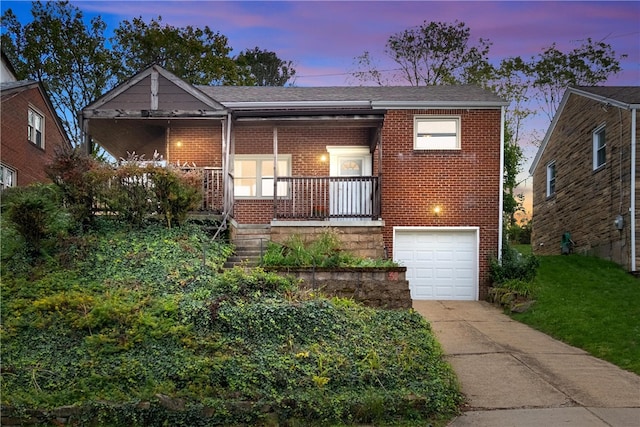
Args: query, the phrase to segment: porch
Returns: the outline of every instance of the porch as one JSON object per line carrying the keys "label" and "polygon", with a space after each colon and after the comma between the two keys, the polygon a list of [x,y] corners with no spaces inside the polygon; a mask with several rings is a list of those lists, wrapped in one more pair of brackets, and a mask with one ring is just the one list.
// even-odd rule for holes
{"label": "porch", "polygon": [[[332,176],[323,176],[321,177],[276,177],[274,181],[273,212],[272,219],[277,220],[321,221],[334,220],[379,220],[381,216],[381,198],[379,177],[371,176],[338,177]],[[225,212],[233,216],[233,201],[225,207],[224,180],[222,168],[182,168],[186,171],[201,173],[202,191],[203,198],[198,211],[204,213],[220,214]],[[227,181],[233,189],[233,179],[231,175]]]}

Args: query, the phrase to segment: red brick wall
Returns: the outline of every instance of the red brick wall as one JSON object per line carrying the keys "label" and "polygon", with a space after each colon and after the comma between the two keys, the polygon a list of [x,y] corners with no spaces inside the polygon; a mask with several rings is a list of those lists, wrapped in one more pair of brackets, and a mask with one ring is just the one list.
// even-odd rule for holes
{"label": "red brick wall", "polygon": [[[500,110],[447,110],[439,111],[400,110],[387,112],[382,135],[383,164],[382,191],[382,216],[385,221],[384,238],[389,255],[393,255],[393,226],[440,226],[444,227],[475,226],[480,228],[479,265],[480,299],[486,295],[488,283],[488,256],[497,254],[499,223],[500,161]],[[413,151],[413,122],[415,114],[452,115],[461,116],[461,149],[448,151]],[[437,204],[442,210],[439,216],[434,216],[433,209]]]}
{"label": "red brick wall", "polygon": [[[329,176],[329,155],[326,150],[326,145],[368,145],[368,130],[363,128],[345,128],[296,126],[286,128],[278,126],[278,154],[288,154],[292,155],[292,176]],[[273,128],[269,126],[237,126],[235,130],[235,154],[273,154]],[[236,200],[234,207],[234,217],[239,223],[258,224],[270,222],[273,217],[272,200],[242,200]],[[320,160],[323,154],[327,158],[324,162]]]}
{"label": "red brick wall", "polygon": [[218,126],[210,127],[171,127],[167,133],[167,151],[166,158],[170,163],[189,164],[195,163],[197,167],[222,167],[222,127],[220,123]]}
{"label": "red brick wall", "polygon": [[[54,159],[55,149],[64,145],[65,138],[56,125],[54,116],[49,112],[47,105],[41,93],[36,87],[24,91],[15,95],[3,97],[1,108],[1,149],[0,154],[2,163],[17,171],[17,185],[22,186],[37,182],[49,182],[44,169]],[[27,136],[28,116],[28,109],[30,105],[45,117],[44,128],[44,138],[45,146],[43,150],[39,148],[29,141]]]}

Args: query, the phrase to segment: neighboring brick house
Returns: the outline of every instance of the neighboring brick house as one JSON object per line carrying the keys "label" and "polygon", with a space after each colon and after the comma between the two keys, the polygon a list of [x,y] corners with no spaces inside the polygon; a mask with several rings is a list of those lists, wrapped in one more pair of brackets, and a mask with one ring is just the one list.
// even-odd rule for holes
{"label": "neighboring brick house", "polygon": [[489,92],[472,86],[402,87],[265,87],[191,86],[160,67],[151,66],[82,110],[86,135],[116,158],[125,158],[130,151],[148,158],[158,151],[169,163],[201,167],[206,195],[204,208],[229,217],[232,235],[237,237],[243,228],[262,228],[270,239],[283,240],[283,236],[334,227],[343,232],[343,239],[360,252],[379,257],[389,256],[406,266],[413,299],[478,299],[487,296],[489,258],[500,253],[501,238],[502,150],[504,101]]}
{"label": "neighboring brick house", "polygon": [[640,195],[637,183],[639,173],[637,152],[639,124],[637,114],[640,103],[640,87],[572,87],[567,89],[530,169],[533,179],[533,220],[532,243],[535,253],[546,255],[561,253],[561,238],[569,232],[575,252],[594,255],[614,261],[632,272],[637,271],[639,253],[637,200]]}
{"label": "neighboring brick house", "polygon": [[57,147],[71,147],[57,115],[43,86],[39,82],[28,80],[17,80],[14,70],[4,53],[2,53],[0,92],[1,101],[0,112],[0,189],[16,186],[23,186],[38,182],[49,182],[44,167],[53,160]]}

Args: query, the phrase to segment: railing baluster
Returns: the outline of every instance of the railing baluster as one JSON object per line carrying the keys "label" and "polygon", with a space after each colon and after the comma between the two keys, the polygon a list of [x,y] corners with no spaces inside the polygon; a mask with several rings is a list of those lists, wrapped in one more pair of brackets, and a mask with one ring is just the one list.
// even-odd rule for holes
{"label": "railing baluster", "polygon": [[287,194],[276,198],[276,218],[300,219],[301,220],[318,219],[322,220],[331,218],[342,219],[378,219],[380,211],[380,195],[378,177],[276,177],[278,183],[285,183],[288,190]]}

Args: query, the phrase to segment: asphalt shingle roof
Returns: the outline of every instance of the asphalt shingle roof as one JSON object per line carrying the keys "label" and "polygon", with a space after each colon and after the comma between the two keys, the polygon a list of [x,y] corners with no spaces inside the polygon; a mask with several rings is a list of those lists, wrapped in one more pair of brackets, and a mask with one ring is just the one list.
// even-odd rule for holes
{"label": "asphalt shingle roof", "polygon": [[576,89],[599,96],[605,97],[617,101],[628,104],[640,104],[640,86],[591,86],[587,87],[583,86],[578,86]]}
{"label": "asphalt shingle roof", "polygon": [[488,91],[475,86],[465,85],[461,86],[422,86],[418,87],[410,86],[378,86],[374,87],[358,86],[336,87],[269,87],[247,86],[195,86],[200,90],[212,98],[222,103],[262,102],[269,103],[304,102],[354,102],[360,101],[379,102],[408,102],[443,103],[450,102],[489,103],[506,103],[503,99]]}

